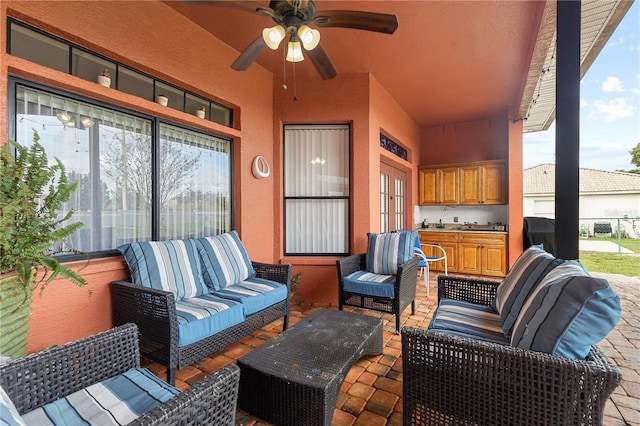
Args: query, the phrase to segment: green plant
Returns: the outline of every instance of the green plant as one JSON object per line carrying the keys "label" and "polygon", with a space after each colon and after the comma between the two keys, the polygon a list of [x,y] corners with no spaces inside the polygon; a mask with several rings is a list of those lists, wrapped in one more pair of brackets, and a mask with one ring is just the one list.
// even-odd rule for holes
{"label": "green plant", "polygon": [[[14,141],[10,141],[1,148],[0,156],[0,272],[3,276],[14,271],[25,293],[25,301],[29,300],[32,293],[41,284],[41,292],[56,276],[62,276],[78,286],[84,286],[87,282],[78,273],[59,262],[54,256],[53,246],[62,243],[84,224],[80,222],[63,225],[73,215],[73,210],[68,211],[62,218],[58,217],[58,213],[76,188],[76,183],[69,183],[63,163],[56,158],[53,164],[49,164],[44,148],[39,142],[39,134],[34,131],[33,144],[28,148]],[[43,273],[36,276],[38,269]],[[13,154],[14,148],[16,153],[15,158]]]}
{"label": "green plant", "polygon": [[299,285],[301,280],[302,272],[299,272],[292,276],[289,289],[289,296],[293,304],[294,298],[296,298],[296,291]]}

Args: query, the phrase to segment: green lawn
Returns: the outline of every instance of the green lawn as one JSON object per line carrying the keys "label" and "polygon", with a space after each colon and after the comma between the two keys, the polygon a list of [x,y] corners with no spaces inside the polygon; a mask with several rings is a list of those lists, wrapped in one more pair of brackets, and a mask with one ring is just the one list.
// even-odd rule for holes
{"label": "green lawn", "polygon": [[[586,251],[579,251],[580,260],[588,271],[619,274],[627,276],[631,276],[640,277],[640,239],[632,239],[624,238],[620,240],[620,245],[625,248],[631,250],[636,254],[626,254]],[[618,244],[617,238],[597,238],[594,240],[605,241],[610,241]]]}

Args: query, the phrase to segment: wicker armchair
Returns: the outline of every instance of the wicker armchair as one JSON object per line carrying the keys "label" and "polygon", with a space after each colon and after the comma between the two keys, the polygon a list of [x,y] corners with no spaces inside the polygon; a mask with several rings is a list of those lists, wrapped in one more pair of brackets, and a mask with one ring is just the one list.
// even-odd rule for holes
{"label": "wicker armchair", "polygon": [[[602,425],[605,402],[621,380],[620,373],[595,345],[586,360],[576,360],[435,331],[407,327],[402,329],[403,384],[403,413],[405,425],[438,425],[442,424],[483,425]],[[450,276],[438,276],[438,299],[453,299],[488,305],[493,302],[499,282]]]}
{"label": "wicker armchair", "polygon": [[[140,332],[140,349],[143,354],[151,359],[164,363],[167,367],[167,382],[174,385],[176,371],[222,349],[278,319],[283,317],[283,330],[287,330],[290,307],[288,298],[258,312],[247,316],[243,322],[225,329],[198,341],[184,346],[178,346],[178,323],[173,293],[139,286],[125,281],[114,281],[111,286],[114,325],[119,325],[131,322],[136,324]],[[257,262],[251,262],[258,277],[278,282],[289,286],[291,275],[291,265],[268,264]]]}
{"label": "wicker armchair", "polygon": [[[123,373],[132,368],[140,367],[140,354],[138,346],[137,327],[133,324],[128,324],[80,340],[14,360],[0,366],[0,383],[21,415],[94,384]],[[239,381],[239,368],[234,365],[228,365],[212,375],[205,377],[202,381],[158,406],[135,420],[130,425],[208,424],[215,425],[234,425]]]}
{"label": "wicker armchair", "polygon": [[398,267],[398,271],[395,277],[393,297],[374,296],[366,294],[346,291],[344,287],[344,278],[355,272],[366,270],[365,262],[366,254],[362,253],[343,258],[337,261],[338,281],[339,309],[342,310],[344,305],[365,308],[394,314],[396,318],[396,332],[400,333],[400,315],[411,303],[411,314],[415,315],[415,302],[417,279],[417,275],[419,259],[413,258]]}

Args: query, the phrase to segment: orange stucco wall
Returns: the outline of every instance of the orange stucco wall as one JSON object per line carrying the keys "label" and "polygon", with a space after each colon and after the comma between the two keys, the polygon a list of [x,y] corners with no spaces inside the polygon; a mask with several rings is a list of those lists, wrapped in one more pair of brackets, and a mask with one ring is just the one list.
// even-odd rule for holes
{"label": "orange stucco wall", "polygon": [[523,160],[522,155],[523,133],[523,121],[514,122],[509,120],[509,139],[508,144],[509,150],[508,161],[509,185],[508,189],[509,209],[509,229],[508,244],[509,266],[512,266],[518,256],[522,253],[523,247]]}
{"label": "orange stucco wall", "polygon": [[508,159],[508,127],[507,110],[490,117],[463,123],[450,123],[423,129],[421,133],[422,149],[420,156],[420,165],[432,165],[487,160]]}

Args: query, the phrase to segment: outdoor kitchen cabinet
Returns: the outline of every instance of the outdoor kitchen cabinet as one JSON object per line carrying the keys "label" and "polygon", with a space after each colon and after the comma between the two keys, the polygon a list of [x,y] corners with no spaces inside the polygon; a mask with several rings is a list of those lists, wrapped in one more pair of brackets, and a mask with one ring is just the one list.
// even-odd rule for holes
{"label": "outdoor kitchen cabinet", "polygon": [[467,166],[460,167],[459,176],[460,181],[459,198],[460,204],[469,205],[480,204],[489,205],[506,204],[506,164],[503,162],[485,162],[487,163],[471,164]]}
{"label": "outdoor kitchen cabinet", "polygon": [[507,203],[506,166],[505,161],[484,161],[435,167],[425,166],[419,168],[419,205],[495,205]]}
{"label": "outdoor kitchen cabinet", "polygon": [[[433,244],[441,246],[445,251],[447,255],[447,269],[449,273],[457,271],[458,243],[458,232],[430,232],[419,232],[420,242],[424,244]],[[433,271],[439,271],[444,272],[444,260],[429,263],[429,269]],[[439,256],[441,252],[436,252],[434,248],[427,247],[422,248],[426,256]]]}
{"label": "outdoor kitchen cabinet", "polygon": [[[493,277],[504,277],[508,271],[507,262],[506,233],[469,231],[450,231],[442,232],[430,231],[419,231],[420,242],[426,244],[436,244],[441,246],[447,254],[447,260],[448,272]],[[429,264],[431,271],[444,272],[444,260]],[[423,250],[428,257],[431,253],[426,246]]]}
{"label": "outdoor kitchen cabinet", "polygon": [[447,168],[421,168],[419,171],[419,205],[455,205],[459,204],[458,197],[458,167],[449,167]]}
{"label": "outdoor kitchen cabinet", "polygon": [[468,274],[500,277],[504,277],[507,272],[506,234],[469,232],[459,234],[458,249],[458,272]]}

